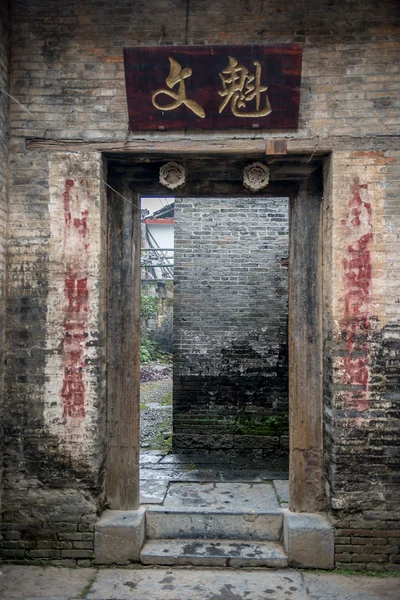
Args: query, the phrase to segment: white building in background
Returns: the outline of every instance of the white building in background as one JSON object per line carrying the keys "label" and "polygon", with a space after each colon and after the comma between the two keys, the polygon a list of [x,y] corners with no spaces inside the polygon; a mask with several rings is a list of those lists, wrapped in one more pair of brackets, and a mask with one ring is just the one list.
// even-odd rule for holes
{"label": "white building in background", "polygon": [[[159,280],[166,280],[173,279],[174,243],[174,200],[169,199],[142,199],[142,210],[145,214],[143,222],[142,233],[142,279]],[[158,200],[163,207],[151,212],[145,205],[154,206],[154,200]],[[164,204],[166,200],[169,204]]]}

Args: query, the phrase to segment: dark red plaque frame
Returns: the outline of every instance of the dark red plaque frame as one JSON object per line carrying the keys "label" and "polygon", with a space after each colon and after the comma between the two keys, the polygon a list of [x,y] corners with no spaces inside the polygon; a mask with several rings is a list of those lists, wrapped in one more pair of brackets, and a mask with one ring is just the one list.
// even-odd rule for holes
{"label": "dark red plaque frame", "polygon": [[[124,49],[124,56],[129,119],[131,131],[205,129],[221,130],[232,129],[288,129],[297,128],[300,96],[302,49],[301,44],[278,44],[273,45],[209,46],[185,46],[137,47]],[[228,66],[229,57],[233,57],[253,75],[255,71],[254,61],[259,61],[261,69],[260,85],[269,87],[262,97],[267,93],[271,108],[271,112],[268,116],[240,117],[234,115],[229,103],[220,114],[219,109],[223,100],[218,91],[223,89],[220,73]],[[190,68],[193,73],[184,80],[186,98],[193,100],[203,108],[206,116],[202,119],[184,104],[172,110],[160,110],[153,105],[152,96],[156,90],[167,89],[166,80],[170,72],[170,58],[174,59],[183,69]],[[157,99],[158,104],[167,105],[174,100],[161,94]],[[255,112],[255,99],[246,103],[246,110]],[[171,90],[176,93],[179,86],[178,82]]]}

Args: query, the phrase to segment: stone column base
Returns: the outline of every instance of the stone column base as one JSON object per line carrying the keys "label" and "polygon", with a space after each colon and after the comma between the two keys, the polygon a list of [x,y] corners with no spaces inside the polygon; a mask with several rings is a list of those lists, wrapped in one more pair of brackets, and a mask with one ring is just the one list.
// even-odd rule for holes
{"label": "stone column base", "polygon": [[144,542],[145,534],[145,508],[140,508],[135,511],[111,510],[106,510],[95,525],[95,564],[104,565],[108,565],[112,564],[121,565],[128,564],[132,562],[139,562],[141,549]]}
{"label": "stone column base", "polygon": [[285,510],[284,521],[284,548],[288,556],[289,566],[305,568],[334,569],[334,535],[333,528],[326,517],[320,514],[314,513],[296,513]]}

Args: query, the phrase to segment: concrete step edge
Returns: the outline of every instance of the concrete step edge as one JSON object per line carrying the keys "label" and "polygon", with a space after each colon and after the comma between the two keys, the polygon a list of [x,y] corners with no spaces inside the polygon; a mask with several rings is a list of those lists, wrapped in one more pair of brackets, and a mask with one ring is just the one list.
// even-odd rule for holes
{"label": "concrete step edge", "polygon": [[281,543],[269,541],[256,541],[208,539],[194,538],[196,539],[170,539],[148,540],[142,549],[140,557],[142,564],[151,565],[184,565],[201,566],[262,567],[279,568],[284,568],[288,566],[288,558]]}
{"label": "concrete step edge", "polygon": [[157,505],[146,505],[146,513],[165,514],[171,514],[176,515],[180,514],[185,515],[191,514],[196,515],[200,514],[211,515],[247,516],[249,515],[266,516],[275,516],[279,517],[285,515],[285,509],[280,508],[264,510],[254,510],[220,509],[213,509],[192,507],[182,508],[169,508]]}
{"label": "concrete step edge", "polygon": [[209,539],[230,539],[279,541],[282,535],[283,527],[283,515],[279,513],[269,513],[265,514],[255,513],[230,513],[204,512],[166,513],[158,511],[146,513],[146,539],[166,539],[183,538],[192,539],[196,538]]}

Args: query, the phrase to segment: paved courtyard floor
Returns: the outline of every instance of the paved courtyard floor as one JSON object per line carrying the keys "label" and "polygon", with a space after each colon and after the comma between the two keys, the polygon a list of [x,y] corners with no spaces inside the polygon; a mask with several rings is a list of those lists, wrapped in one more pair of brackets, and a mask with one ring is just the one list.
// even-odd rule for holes
{"label": "paved courtyard floor", "polygon": [[254,484],[273,483],[276,494],[283,508],[288,507],[288,461],[287,457],[265,458],[233,456],[226,452],[196,452],[185,454],[169,453],[159,450],[142,450],[140,458],[140,490],[141,504],[147,505],[154,504],[163,504],[166,497],[171,495],[173,488],[177,489],[179,484],[239,484],[235,487],[239,490],[242,484]]}
{"label": "paved courtyard floor", "polygon": [[7,600],[398,600],[400,596],[400,577],[373,577],[332,573],[301,572],[293,570],[239,569],[181,568],[162,568],[146,567],[119,569],[69,569],[65,568],[5,565],[1,568],[0,583],[0,600]]}

